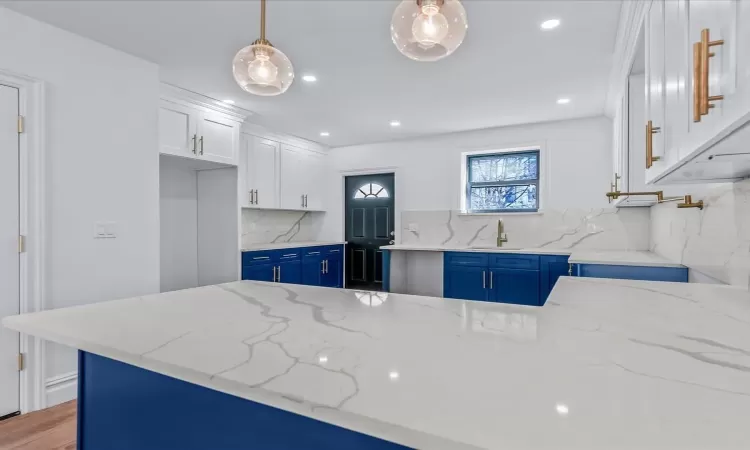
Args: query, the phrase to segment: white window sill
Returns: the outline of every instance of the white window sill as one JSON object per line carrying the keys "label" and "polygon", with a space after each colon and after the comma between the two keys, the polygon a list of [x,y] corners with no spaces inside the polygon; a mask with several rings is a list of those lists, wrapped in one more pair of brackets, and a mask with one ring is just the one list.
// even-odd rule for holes
{"label": "white window sill", "polygon": [[466,212],[462,211],[457,214],[460,216],[510,216],[533,215],[543,215],[544,211],[540,210],[535,212],[527,212],[529,211],[521,212],[490,212],[480,213]]}

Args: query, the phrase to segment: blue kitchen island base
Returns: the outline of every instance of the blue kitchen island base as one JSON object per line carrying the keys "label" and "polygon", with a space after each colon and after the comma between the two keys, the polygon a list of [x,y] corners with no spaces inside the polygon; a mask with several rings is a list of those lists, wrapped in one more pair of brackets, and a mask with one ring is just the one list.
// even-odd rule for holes
{"label": "blue kitchen island base", "polygon": [[406,447],[320,421],[217,391],[87,352],[79,351],[78,420],[78,450],[303,450],[344,449],[381,450],[406,449]]}

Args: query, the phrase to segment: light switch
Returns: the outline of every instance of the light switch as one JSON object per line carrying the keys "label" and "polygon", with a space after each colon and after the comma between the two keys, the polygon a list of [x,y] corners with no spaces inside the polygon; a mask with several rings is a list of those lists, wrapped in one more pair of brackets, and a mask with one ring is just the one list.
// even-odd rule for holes
{"label": "light switch", "polygon": [[95,222],[95,229],[94,238],[97,239],[116,238],[116,222]]}

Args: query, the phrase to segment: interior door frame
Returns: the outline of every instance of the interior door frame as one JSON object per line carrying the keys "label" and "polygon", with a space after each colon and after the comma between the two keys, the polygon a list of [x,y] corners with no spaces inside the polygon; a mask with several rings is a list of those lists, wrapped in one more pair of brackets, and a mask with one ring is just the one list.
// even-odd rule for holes
{"label": "interior door frame", "polygon": [[[45,120],[45,83],[40,80],[0,69],[0,83],[19,89],[19,114],[24,117],[24,132],[19,134],[19,232],[26,237],[26,251],[19,254],[20,275],[19,310],[22,314],[44,310],[45,286],[44,250],[45,222],[45,149],[46,145]],[[20,371],[19,404],[22,414],[44,408],[46,404],[45,356],[44,343],[41,339],[21,334],[19,351],[25,355],[25,369]]]}
{"label": "interior door frame", "polygon": [[[340,183],[339,192],[341,193],[340,206],[342,212],[341,217],[341,241],[346,241],[346,222],[347,218],[346,209],[346,178],[351,176],[368,175],[392,174],[394,179],[394,231],[395,235],[393,240],[396,244],[400,243],[401,218],[400,209],[401,203],[400,199],[402,195],[398,181],[401,174],[401,169],[396,166],[379,167],[358,169],[344,170],[340,170]],[[345,269],[347,263],[346,252],[344,252],[344,258],[342,262]],[[344,270],[344,281],[343,279],[344,288],[347,288],[346,283],[346,271]]]}

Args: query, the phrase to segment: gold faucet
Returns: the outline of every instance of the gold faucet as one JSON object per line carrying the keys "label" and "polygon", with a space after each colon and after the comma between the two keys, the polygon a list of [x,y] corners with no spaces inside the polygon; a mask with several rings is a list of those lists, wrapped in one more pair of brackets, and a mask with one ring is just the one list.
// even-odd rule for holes
{"label": "gold faucet", "polygon": [[681,203],[677,203],[677,208],[698,208],[702,210],[704,206],[704,204],[702,200],[700,200],[694,203],[692,200],[692,196],[690,195],[685,195],[684,197],[684,201]]}
{"label": "gold faucet", "polygon": [[497,247],[502,247],[502,244],[508,242],[507,234],[504,233],[503,230],[504,229],[502,220],[498,220],[498,231],[497,244],[496,242]]}
{"label": "gold faucet", "polygon": [[657,197],[657,202],[662,203],[664,200],[663,191],[643,192],[623,192],[615,190],[606,193],[606,195],[610,204],[612,200],[615,200],[621,196],[646,196],[653,195]]}

